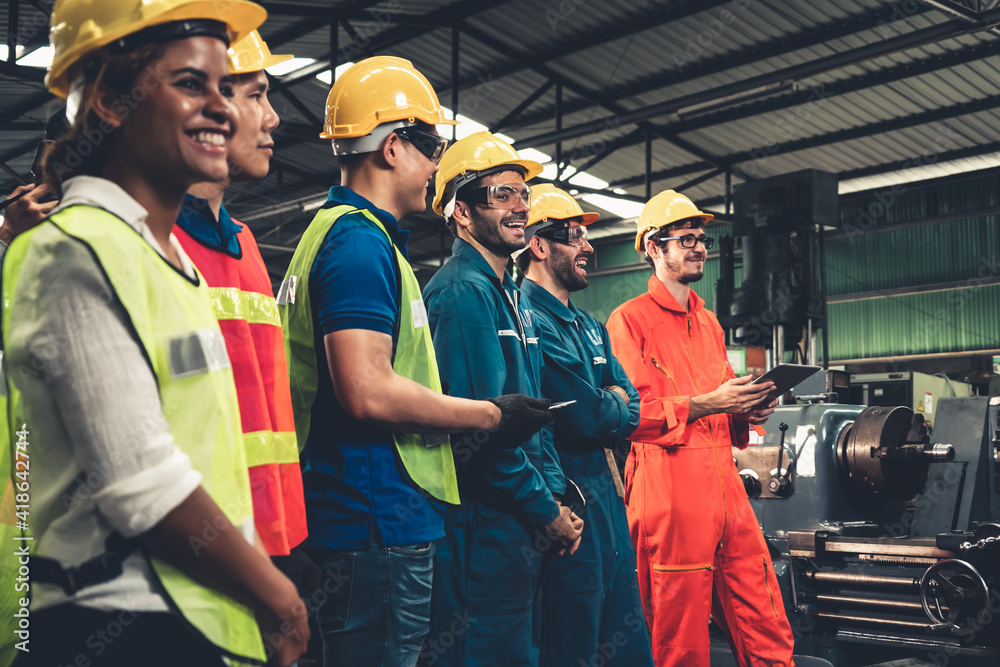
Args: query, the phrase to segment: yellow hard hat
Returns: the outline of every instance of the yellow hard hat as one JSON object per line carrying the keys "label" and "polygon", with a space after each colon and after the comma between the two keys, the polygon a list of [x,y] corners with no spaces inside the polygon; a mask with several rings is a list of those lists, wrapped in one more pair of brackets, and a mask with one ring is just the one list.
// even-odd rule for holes
{"label": "yellow hard hat", "polygon": [[575,198],[565,191],[548,182],[531,187],[530,210],[526,228],[541,222],[547,222],[551,220],[565,220],[578,217],[582,218],[582,225],[587,226],[597,221],[601,216],[596,212],[584,212]]}
{"label": "yellow hard hat", "polygon": [[432,207],[436,214],[450,216],[444,213],[446,192],[449,200],[466,183],[478,178],[480,172],[488,170],[494,171],[499,167],[508,165],[521,167],[525,171],[524,180],[528,181],[541,173],[544,169],[540,163],[530,160],[524,160],[510,144],[487,131],[479,131],[454,143],[445,153],[441,160],[435,179],[436,189]]}
{"label": "yellow hard hat", "polygon": [[51,14],[50,40],[54,51],[53,62],[46,75],[46,85],[53,94],[65,98],[69,91],[69,70],[95,52],[119,39],[153,26],[183,20],[205,19],[218,21],[226,25],[231,43],[239,40],[263,23],[267,15],[263,7],[247,0],[57,0]]}
{"label": "yellow hard hat", "polygon": [[229,73],[234,75],[260,72],[267,68],[293,58],[291,54],[283,55],[272,54],[268,46],[261,37],[257,30],[253,30],[244,38],[232,44],[228,50],[229,66]]}
{"label": "yellow hard hat", "polygon": [[430,83],[407,59],[389,56],[375,56],[358,62],[338,77],[331,88],[326,105],[326,118],[321,139],[342,139],[364,137],[381,124],[397,121],[423,122],[430,125],[445,124],[455,125],[459,122],[447,118]]}
{"label": "yellow hard hat", "polygon": [[650,230],[668,225],[691,218],[698,218],[703,225],[714,219],[714,215],[700,211],[689,198],[672,190],[666,190],[654,196],[646,203],[637,219],[637,230],[635,247],[638,252],[644,252],[643,236]]}

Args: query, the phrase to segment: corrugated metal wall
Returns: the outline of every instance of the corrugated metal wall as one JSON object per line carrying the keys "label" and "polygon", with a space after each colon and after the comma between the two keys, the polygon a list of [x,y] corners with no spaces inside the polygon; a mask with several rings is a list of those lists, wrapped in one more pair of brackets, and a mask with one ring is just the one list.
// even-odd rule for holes
{"label": "corrugated metal wall", "polygon": [[[952,182],[892,187],[873,193],[844,195],[840,198],[842,227],[826,243],[829,332],[832,359],[852,359],[1000,348],[1000,285],[990,283],[1000,280],[1000,213],[986,210],[1000,206],[1000,171],[992,171]],[[591,276],[589,289],[573,294],[574,302],[604,321],[617,305],[645,291],[651,271],[635,251],[632,238],[603,244],[598,248],[597,271],[622,268],[623,272]],[[704,278],[693,288],[714,309],[714,288],[719,276],[719,258],[711,257],[706,261]],[[729,231],[728,225],[712,225],[707,233],[716,237]],[[736,286],[742,278],[737,267]]]}

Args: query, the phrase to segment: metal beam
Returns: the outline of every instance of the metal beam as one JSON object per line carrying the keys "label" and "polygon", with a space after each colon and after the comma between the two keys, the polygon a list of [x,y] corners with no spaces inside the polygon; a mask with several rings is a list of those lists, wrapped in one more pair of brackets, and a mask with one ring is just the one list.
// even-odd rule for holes
{"label": "metal beam", "polygon": [[323,127],[323,122],[291,91],[288,88],[279,78],[265,72],[265,74],[270,84],[309,122],[316,128],[314,132]]}
{"label": "metal beam", "polygon": [[730,173],[724,168],[719,168],[703,174],[682,184],[673,189],[679,191],[683,191],[701,184],[724,173]]}
{"label": "metal beam", "polygon": [[[662,134],[675,135],[787,109],[836,96],[850,93],[958,66],[990,56],[996,55],[996,44],[986,43],[940,56],[934,56],[910,63],[884,69],[868,74],[787,94],[781,97],[762,100],[730,109],[707,113],[666,125],[654,125]],[[642,144],[644,140],[640,131],[619,139],[615,149]],[[676,168],[667,171],[672,175],[683,175],[711,167],[705,161],[693,163],[690,169]]]}
{"label": "metal beam", "polygon": [[539,147],[600,132],[611,122],[618,125],[636,123],[667,114],[674,113],[687,107],[704,104],[778,84],[806,79],[822,73],[846,67],[870,59],[983,30],[985,26],[969,24],[961,21],[951,21],[867,45],[850,50],[742,80],[723,86],[702,91],[616,115],[582,123],[558,132],[542,133],[517,142],[516,148]]}
{"label": "metal beam", "polygon": [[19,22],[19,18],[20,0],[11,0],[8,7],[7,34],[6,38],[8,49],[8,54],[7,63],[12,66],[16,63],[17,57],[16,49],[17,45],[17,37]]}
{"label": "metal beam", "polygon": [[[895,5],[887,9],[880,8],[845,20],[834,21],[781,40],[768,41],[749,48],[665,70],[630,83],[606,89],[602,97],[603,101],[617,101],[721,73],[734,68],[789,54],[802,49],[824,44],[862,31],[874,29],[891,24],[898,9]],[[532,114],[518,124],[526,127],[551,117],[551,107]],[[586,100],[577,100],[566,103],[563,113],[573,113],[587,109],[591,106]],[[928,10],[917,6],[912,17]]]}
{"label": "metal beam", "polygon": [[[541,65],[586,50],[590,50],[601,45],[698,14],[728,3],[731,0],[690,0],[680,6],[672,6],[649,12],[643,12],[637,17],[615,25],[603,25],[584,34],[573,35],[568,39],[537,52],[531,55],[531,63]],[[523,61],[517,59],[494,65],[489,70],[481,70],[467,77],[459,83],[461,89],[478,86],[483,78],[491,77],[495,79],[521,72],[529,67]],[[558,24],[549,23],[554,32],[558,30]],[[550,111],[547,119],[553,117]]]}
{"label": "metal beam", "polygon": [[391,22],[395,23],[417,25],[430,25],[423,17],[376,9],[369,9],[374,5],[378,4],[383,0],[363,0],[344,7],[317,5],[291,4],[271,2],[259,2],[271,16],[288,16],[318,18],[335,18],[356,21],[373,21],[381,23]]}
{"label": "metal beam", "polygon": [[[585,96],[598,102],[598,94],[543,65],[536,65],[530,62],[530,55],[514,54],[517,59],[526,63],[527,67],[562,86],[579,94]],[[500,53],[511,53],[515,51],[511,46],[500,41],[492,35],[467,24],[462,23],[462,30],[486,46]],[[651,131],[658,136],[680,147],[684,150],[711,163],[715,166],[712,157],[699,148],[685,142],[677,142],[674,137],[664,135],[657,128],[650,127]],[[621,115],[627,113],[624,108],[616,104],[600,104],[613,113]],[[615,115],[610,122],[603,122],[600,130],[618,127]],[[515,148],[520,149],[530,146],[524,146],[520,141],[515,143]],[[558,133],[563,134],[564,130]]]}
{"label": "metal beam", "polygon": [[[451,28],[451,79],[453,83],[458,80],[460,68],[460,31],[457,25]],[[456,121],[459,111],[459,89],[453,85],[452,88],[451,102],[452,108],[452,119]],[[457,138],[457,125],[452,125],[452,138],[453,143]]]}
{"label": "metal beam", "polygon": [[[421,16],[427,26],[400,25],[396,27],[389,27],[392,22],[384,24],[384,29],[370,39],[358,40],[347,46],[341,46],[340,58],[344,62],[353,60],[356,55],[364,52],[379,53],[390,49],[398,44],[418,37],[440,27],[453,25],[465,18],[487,10],[492,10],[512,0],[494,0],[491,4],[486,4],[464,0],[455,0],[449,4]],[[311,68],[304,68],[283,77],[286,85],[295,85],[314,76]],[[317,60],[318,71],[329,68],[330,53]],[[438,92],[442,93],[442,87],[437,87]],[[315,20],[308,20],[312,23],[315,29]]]}
{"label": "metal beam", "polygon": [[506,115],[489,128],[490,133],[495,133],[516,119],[519,115],[533,104],[550,89],[555,85],[554,81],[548,80],[520,103]]}
{"label": "metal beam", "polygon": [[46,70],[39,67],[32,67],[13,64],[9,61],[0,61],[0,75],[7,77],[15,78],[26,82],[43,84]]}
{"label": "metal beam", "polygon": [[[29,152],[33,152],[36,148],[39,142],[39,138],[34,138],[15,145],[15,146],[0,154],[0,164],[21,156]],[[10,180],[0,185],[0,190],[7,192],[11,191]],[[20,176],[16,177],[17,185],[23,184],[23,180]]]}
{"label": "metal beam", "polygon": [[921,155],[870,166],[843,171],[838,174],[840,181],[850,179],[883,174],[926,165],[979,156],[1000,151],[1000,141],[996,141],[985,144],[978,144],[973,146],[936,153],[935,160],[930,160],[929,155]]}
{"label": "metal beam", "polygon": [[[641,128],[637,128],[633,132],[615,139],[610,142],[606,142],[602,149],[594,154],[592,158],[579,167],[578,171],[585,172],[622,147],[643,141],[648,131]],[[573,154],[569,159],[573,160]]]}
{"label": "metal beam", "polygon": [[[938,122],[975,113],[1000,108],[1000,99],[993,97],[972,101],[876,122],[801,139],[751,148],[743,151],[717,157],[720,163],[730,166],[760,158],[765,159],[769,157],[882,134],[934,122]],[[609,187],[629,187],[638,185],[643,182],[644,175],[637,175],[611,182]],[[703,163],[694,163],[687,169],[687,173],[694,173],[703,169]],[[670,177],[681,175],[682,166],[670,169]],[[654,174],[654,180],[662,180],[662,172]]]}

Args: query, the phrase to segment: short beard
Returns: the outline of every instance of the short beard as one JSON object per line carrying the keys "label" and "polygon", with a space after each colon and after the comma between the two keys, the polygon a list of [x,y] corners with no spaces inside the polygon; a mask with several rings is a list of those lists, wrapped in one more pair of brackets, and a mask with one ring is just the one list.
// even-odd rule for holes
{"label": "short beard", "polygon": [[553,249],[552,271],[555,277],[560,284],[570,292],[574,292],[588,287],[588,280],[586,276],[582,276],[576,271],[575,260],[571,257],[572,253],[564,249],[555,250],[555,246],[556,242],[549,242]]}
{"label": "short beard", "polygon": [[701,280],[704,275],[704,270],[699,271],[695,274],[687,274],[683,272],[684,261],[683,259],[676,263],[666,262],[666,268],[675,274],[680,274],[680,277],[677,278],[677,282],[683,285],[687,285]]}
{"label": "short beard", "polygon": [[509,212],[501,218],[500,222],[494,222],[481,215],[474,207],[470,207],[470,215],[471,225],[469,233],[476,241],[489,251],[499,257],[508,257],[515,251],[523,248],[527,245],[523,238],[519,241],[508,241],[503,238],[500,231],[500,227],[505,221],[520,220],[527,221],[527,212],[517,214]]}

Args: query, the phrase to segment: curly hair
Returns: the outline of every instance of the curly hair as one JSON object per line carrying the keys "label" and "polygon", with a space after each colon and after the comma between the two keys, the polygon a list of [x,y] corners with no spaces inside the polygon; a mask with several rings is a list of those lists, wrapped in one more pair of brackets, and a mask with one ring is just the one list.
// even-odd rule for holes
{"label": "curly hair", "polygon": [[61,197],[63,182],[72,177],[82,175],[99,176],[104,169],[109,140],[113,140],[116,128],[97,114],[94,107],[100,95],[110,92],[115,96],[114,110],[123,120],[150,91],[145,79],[139,84],[140,75],[165,53],[165,44],[151,44],[121,55],[100,55],[83,65],[84,84],[83,93],[74,123],[67,131],[48,146],[42,157],[42,171],[45,181]]}

